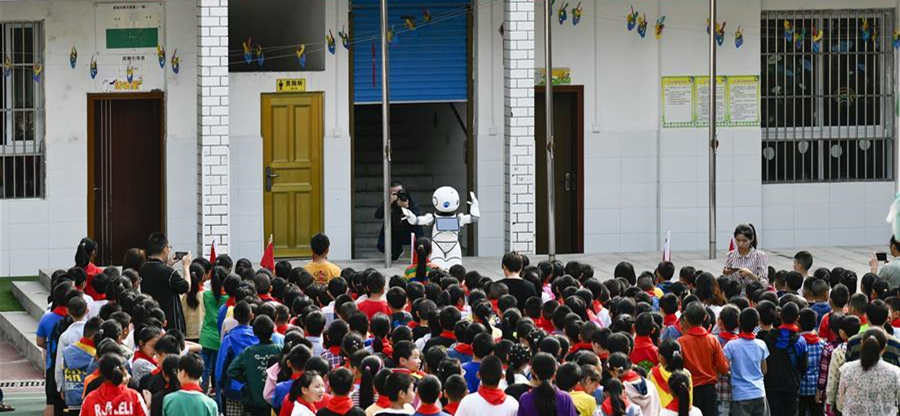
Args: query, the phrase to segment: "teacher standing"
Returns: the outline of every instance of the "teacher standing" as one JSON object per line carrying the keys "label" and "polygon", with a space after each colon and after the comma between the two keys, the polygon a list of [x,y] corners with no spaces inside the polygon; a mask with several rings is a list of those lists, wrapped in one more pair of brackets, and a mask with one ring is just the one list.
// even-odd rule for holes
{"label": "teacher standing", "polygon": [[768,255],[758,249],[758,237],[755,228],[752,224],[739,224],[733,233],[736,248],[727,255],[723,274],[741,283],[741,287],[746,287],[746,284],[752,281],[759,281],[766,289],[769,284],[767,277],[768,273]]}

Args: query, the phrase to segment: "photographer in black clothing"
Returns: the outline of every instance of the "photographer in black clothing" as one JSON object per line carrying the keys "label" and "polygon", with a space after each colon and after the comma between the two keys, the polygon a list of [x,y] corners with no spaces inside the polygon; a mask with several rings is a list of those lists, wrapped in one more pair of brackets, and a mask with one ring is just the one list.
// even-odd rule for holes
{"label": "photographer in black clothing", "polygon": [[[409,245],[410,241],[410,233],[415,233],[416,238],[422,236],[422,227],[411,225],[406,221],[402,220],[402,212],[401,207],[406,208],[418,215],[418,209],[412,199],[410,194],[406,192],[402,183],[398,181],[393,181],[390,188],[391,202],[391,254],[394,261],[398,260],[402,253],[404,245]],[[383,224],[377,243],[377,249],[381,252],[385,252],[385,238]],[[384,210],[383,206],[379,206],[375,213],[375,218],[381,220],[384,218]]]}

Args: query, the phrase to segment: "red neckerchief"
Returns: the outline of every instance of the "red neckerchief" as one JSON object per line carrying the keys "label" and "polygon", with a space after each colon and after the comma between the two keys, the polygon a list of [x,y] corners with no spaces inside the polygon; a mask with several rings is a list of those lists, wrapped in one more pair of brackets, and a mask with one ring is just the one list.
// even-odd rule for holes
{"label": "red neckerchief", "polygon": [[137,350],[134,354],[133,358],[133,362],[139,359],[143,359],[148,361],[155,366],[159,364],[157,362],[154,358],[147,355],[141,350]]}
{"label": "red neckerchief", "polygon": [[95,292],[93,297],[91,298],[95,301],[106,300],[106,294],[100,294]]}
{"label": "red neckerchief", "polygon": [[291,380],[295,380],[299,379],[302,376],[303,372],[304,371],[299,371],[292,374],[290,378]]}
{"label": "red neckerchief", "polygon": [[726,330],[723,331],[722,331],[717,335],[726,341],[730,341],[738,338],[738,335],[730,331]]}
{"label": "red neckerchief", "polygon": [[393,350],[393,348],[391,342],[385,337],[381,338],[382,346],[382,353],[388,356],[392,356]]}
{"label": "red neckerchief", "polygon": [[684,333],[680,320],[676,320],[674,324],[673,325],[678,332],[683,334]]}
{"label": "red neckerchief", "polygon": [[421,414],[428,415],[438,414],[441,410],[436,404],[432,403],[426,403],[422,402],[417,409],[417,413]]}
{"label": "red neckerchief", "polygon": [[340,356],[341,348],[340,346],[332,346],[328,347],[328,349],[332,354],[336,356]]}
{"label": "red neckerchief", "polygon": [[202,393],[204,392],[203,390],[198,383],[186,383],[181,385],[181,390],[190,391],[194,391]]}
{"label": "red neckerchief", "polygon": [[592,303],[593,308],[595,313],[598,313],[603,310],[603,306],[601,302],[598,300],[594,300]]}
{"label": "red neckerchief", "polygon": [[[615,414],[612,404],[611,400],[608,396],[602,403],[601,408],[604,414],[611,415]],[[623,394],[621,397],[621,399],[624,403],[626,410],[630,405],[630,404],[626,396]]]}
{"label": "red neckerchief", "polygon": [[93,339],[85,337],[83,337],[77,342],[86,346],[95,347]]}
{"label": "red neckerchief", "polygon": [[459,406],[460,402],[450,402],[445,406],[444,406],[443,410],[450,415],[455,415],[456,412]]}
{"label": "red neckerchief", "polygon": [[891,321],[891,326],[895,328],[900,328],[900,318],[898,318]]}
{"label": "red neckerchief", "polygon": [[404,305],[403,310],[407,312],[411,312],[412,310],[412,304],[408,302]]}
{"label": "red neckerchief", "polygon": [[651,370],[650,374],[653,380],[657,387],[658,387],[664,392],[669,395],[671,395],[670,389],[667,381],[664,377],[660,368],[660,366],[654,366]]}
{"label": "red neckerchief", "polygon": [[296,398],[296,403],[302,405],[306,407],[314,414],[318,413],[317,412],[316,406],[312,403],[309,402],[305,400],[301,397]]}
{"label": "red neckerchief", "polygon": [[66,315],[68,314],[68,310],[66,306],[58,306],[51,311],[61,317],[67,316]]}
{"label": "red neckerchief", "polygon": [[352,399],[348,396],[333,396],[326,406],[325,408],[335,413],[340,415],[344,415],[353,408],[353,403]]}
{"label": "red neckerchief", "polygon": [[783,324],[777,328],[780,330],[785,329],[792,332],[799,332],[799,327],[795,324]]}
{"label": "red neckerchief", "polygon": [[230,297],[227,299],[225,305],[227,309],[236,305],[236,301],[234,298]]}
{"label": "red neckerchief", "polygon": [[289,328],[289,324],[284,324],[276,327],[275,330],[278,333],[284,335],[288,329]]}
{"label": "red neckerchief", "polygon": [[756,335],[755,335],[751,332],[741,332],[738,336],[739,338],[749,340],[754,340],[756,339]]}
{"label": "red neckerchief", "polygon": [[459,353],[464,355],[473,356],[474,352],[473,353],[473,348],[471,344],[459,343],[459,342],[454,346],[454,350]]}
{"label": "red neckerchief", "polygon": [[490,303],[494,312],[498,314],[500,313],[498,303],[499,300],[497,299],[493,300],[490,300]]}
{"label": "red neckerchief", "polygon": [[375,404],[379,407],[386,409],[390,408],[391,404],[391,400],[385,395],[379,395],[379,397]]}
{"label": "red neckerchief", "polygon": [[584,386],[580,384],[576,384],[574,388],[574,392],[575,391],[585,392],[584,387]]}
{"label": "red neckerchief", "polygon": [[679,401],[677,397],[673,396],[672,400],[666,405],[666,409],[677,413],[679,410]]}
{"label": "red neckerchief", "polygon": [[816,333],[811,331],[812,332],[807,332],[802,334],[808,345],[809,344],[816,344],[820,342],[820,338]]}
{"label": "red neckerchief", "polygon": [[605,351],[599,355],[599,358],[602,360],[608,360],[609,356],[610,355],[608,351]]}
{"label": "red neckerchief", "polygon": [[676,314],[665,314],[664,317],[664,326],[669,326],[673,325],[677,322],[678,318]]}
{"label": "red neckerchief", "polygon": [[578,351],[585,350],[591,351],[592,347],[590,342],[578,342],[574,344],[573,344],[569,351],[569,355]]}
{"label": "red neckerchief", "polygon": [[639,336],[639,335],[634,338],[634,349],[654,347],[655,346],[652,339],[648,336]]}
{"label": "red neckerchief", "polygon": [[407,325],[410,329],[413,329],[419,326],[419,323],[411,320],[412,321],[407,322],[406,326]]}
{"label": "red neckerchief", "polygon": [[651,289],[644,291],[646,293],[652,297],[652,298],[656,298],[656,295],[655,290]]}
{"label": "red neckerchief", "polygon": [[860,317],[860,323],[862,327],[862,325],[866,325],[868,324],[868,320],[866,316],[864,315]]}
{"label": "red neckerchief", "polygon": [[633,370],[628,370],[628,371],[621,375],[620,377],[623,382],[631,382],[636,381],[641,379],[641,376]]}
{"label": "red neckerchief", "polygon": [[398,367],[391,370],[396,373],[406,374],[419,377],[419,378],[424,377],[424,373],[418,370],[415,371],[400,367]]}
{"label": "red neckerchief", "polygon": [[551,321],[542,316],[535,320],[535,326],[547,332],[551,332],[555,329]]}
{"label": "red neckerchief", "polygon": [[453,305],[461,312],[465,312],[465,305],[461,306],[458,303],[457,305]]}
{"label": "red neckerchief", "polygon": [[453,331],[445,330],[440,333],[439,337],[449,339],[451,339],[455,341],[457,339],[455,334]]}
{"label": "red neckerchief", "polygon": [[260,294],[258,295],[259,299],[265,302],[266,301],[278,302],[277,300],[268,293],[264,293],[266,294]]}
{"label": "red neckerchief", "polygon": [[490,404],[495,406],[500,405],[505,401],[506,395],[504,391],[498,388],[489,387],[482,385],[477,390],[479,395],[483,398]]}
{"label": "red neckerchief", "polygon": [[704,328],[700,326],[694,326],[689,329],[685,334],[688,335],[701,336],[705,336],[709,334],[709,332]]}

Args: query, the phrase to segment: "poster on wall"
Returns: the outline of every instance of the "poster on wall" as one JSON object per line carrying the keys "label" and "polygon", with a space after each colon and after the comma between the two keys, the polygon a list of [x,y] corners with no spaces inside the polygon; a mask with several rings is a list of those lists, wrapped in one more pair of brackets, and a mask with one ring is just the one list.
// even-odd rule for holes
{"label": "poster on wall", "polygon": [[663,108],[662,113],[663,128],[689,127],[693,127],[695,118],[693,105],[694,87],[694,83],[692,77],[666,77],[662,79]]}
{"label": "poster on wall", "polygon": [[727,79],[728,98],[729,102],[728,110],[729,116],[729,124],[735,126],[759,126],[759,76],[734,76]]}
{"label": "poster on wall", "polygon": [[[694,105],[696,117],[695,127],[709,126],[709,77],[695,77],[695,94]],[[725,105],[727,96],[726,87],[726,77],[716,77],[716,122],[717,126],[727,126],[726,111]]]}
{"label": "poster on wall", "polygon": [[[563,68],[552,68],[552,79],[553,85],[567,85],[571,84],[571,72],[570,68],[565,67]],[[535,86],[545,86],[546,82],[546,68],[539,68],[535,70]]]}
{"label": "poster on wall", "polygon": [[164,23],[164,6],[162,2],[119,2],[117,3],[94,3],[95,37],[94,54],[97,73],[94,80],[96,87],[105,92],[124,92],[145,91],[165,88],[166,67],[159,62],[165,62],[165,56],[160,53],[166,46]]}

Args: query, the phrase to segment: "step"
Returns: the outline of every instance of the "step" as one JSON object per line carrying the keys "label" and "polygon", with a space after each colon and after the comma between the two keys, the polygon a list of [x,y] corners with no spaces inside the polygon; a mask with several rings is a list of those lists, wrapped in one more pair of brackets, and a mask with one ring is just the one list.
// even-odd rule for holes
{"label": "step", "polygon": [[[402,182],[407,190],[420,190],[435,189],[433,176],[429,175],[422,175],[420,176],[414,176],[406,177],[394,176],[394,180],[398,180]],[[357,176],[354,181],[354,186],[357,191],[381,191],[384,185],[383,180],[383,176],[380,174],[376,176]]]}
{"label": "step", "polygon": [[14,348],[34,366],[37,370],[44,371],[45,364],[43,356],[43,351],[36,343],[36,333],[38,325],[38,321],[27,312],[21,311],[13,312],[0,312],[0,334],[12,344]]}
{"label": "step", "polygon": [[11,289],[14,296],[28,313],[37,320],[40,320],[43,315],[47,310],[49,292],[40,281],[13,281]]}
{"label": "step", "polygon": [[40,269],[38,272],[39,279],[42,285],[49,291],[51,288],[51,277],[55,270],[51,269]]}

